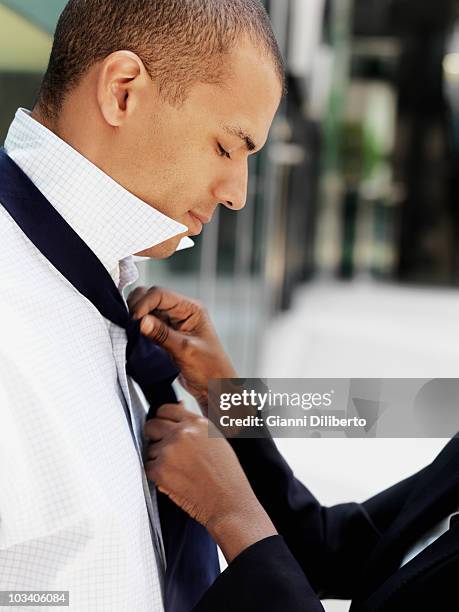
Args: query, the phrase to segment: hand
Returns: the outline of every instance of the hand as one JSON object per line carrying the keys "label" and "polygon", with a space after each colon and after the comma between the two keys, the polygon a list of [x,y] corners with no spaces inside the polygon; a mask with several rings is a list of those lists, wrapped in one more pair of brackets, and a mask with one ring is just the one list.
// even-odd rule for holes
{"label": "hand", "polygon": [[237,378],[237,375],[221,344],[205,307],[196,301],[164,289],[154,287],[148,290],[143,287],[136,289],[128,298],[129,309],[135,319],[142,319],[141,332],[166,349],[174,359],[181,371],[180,381],[187,391],[194,396],[206,414],[208,399],[208,380],[213,379]]}
{"label": "hand", "polygon": [[230,562],[247,547],[262,539],[277,534],[275,528],[254,494],[234,452],[226,440],[207,419],[187,411],[182,404],[161,406],[156,417],[145,424],[145,436],[152,441],[145,466],[147,477],[154,481],[158,489],[207,529]]}

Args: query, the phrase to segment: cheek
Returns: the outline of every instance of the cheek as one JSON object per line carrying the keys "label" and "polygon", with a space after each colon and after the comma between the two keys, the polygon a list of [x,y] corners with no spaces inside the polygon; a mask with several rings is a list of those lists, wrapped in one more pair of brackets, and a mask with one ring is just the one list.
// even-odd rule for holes
{"label": "cheek", "polygon": [[171,189],[170,194],[173,198],[179,198],[176,203],[178,208],[184,211],[189,210],[191,206],[203,201],[207,203],[209,198],[210,186],[213,181],[212,177],[215,177],[215,170],[209,162],[208,158],[206,159],[197,155],[190,155],[186,154],[173,164],[169,165],[164,168],[164,174],[165,180]]}
{"label": "cheek", "polygon": [[169,141],[165,142],[163,148],[145,147],[143,157],[138,157],[138,163],[150,169],[148,178],[152,193],[156,194],[156,206],[162,212],[186,225],[192,223],[187,215],[188,211],[194,208],[206,209],[212,199],[212,187],[218,180],[218,175],[221,170],[222,161],[210,145],[205,146],[181,140],[180,147]]}

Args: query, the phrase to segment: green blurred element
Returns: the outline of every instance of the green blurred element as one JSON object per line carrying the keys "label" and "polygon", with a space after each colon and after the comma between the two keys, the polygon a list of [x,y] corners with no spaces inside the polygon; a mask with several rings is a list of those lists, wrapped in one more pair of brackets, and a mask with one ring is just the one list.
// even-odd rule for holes
{"label": "green blurred element", "polygon": [[52,36],[59,16],[66,4],[66,0],[0,0],[0,73],[42,73],[46,67],[48,61],[52,43]]}
{"label": "green blurred element", "polygon": [[342,175],[344,182],[348,188],[356,188],[363,178],[364,156],[364,149],[363,126],[362,122],[344,120],[338,123],[339,130],[341,138],[338,142],[338,168]]}
{"label": "green blurred element", "polygon": [[0,4],[6,6],[25,18],[49,34],[53,34],[58,19],[68,0],[0,0]]}
{"label": "green blurred element", "polygon": [[368,126],[365,126],[363,130],[363,178],[366,179],[371,178],[374,174],[380,170],[381,164],[383,164],[386,158],[383,147],[380,141],[374,131],[370,130]]}
{"label": "green blurred element", "polygon": [[59,15],[66,4],[66,0],[0,0],[0,143],[2,143],[11,122],[18,106],[33,108],[40,85],[42,76],[47,66],[52,44],[52,37]]}
{"label": "green blurred element", "polygon": [[329,35],[329,40],[334,52],[334,64],[331,88],[328,104],[328,109],[324,123],[324,141],[322,165],[326,175],[333,175],[339,172],[341,141],[343,137],[341,130],[345,106],[346,94],[349,82],[351,50],[353,0],[338,0],[331,3],[331,23]]}
{"label": "green blurred element", "polygon": [[0,3],[0,73],[34,73],[43,72],[50,54],[51,44],[51,39],[50,35]]}
{"label": "green blurred element", "polygon": [[338,149],[339,155],[339,167],[346,185],[355,187],[360,184],[363,180],[371,178],[374,174],[380,170],[381,165],[385,160],[385,156],[382,144],[378,138],[377,134],[372,130],[370,125],[366,124],[362,121],[347,121],[345,120],[339,123],[339,128],[341,136]]}

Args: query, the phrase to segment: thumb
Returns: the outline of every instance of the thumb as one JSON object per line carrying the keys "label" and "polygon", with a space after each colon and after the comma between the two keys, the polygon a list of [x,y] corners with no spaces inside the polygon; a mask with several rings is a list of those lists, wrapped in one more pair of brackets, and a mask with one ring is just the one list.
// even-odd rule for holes
{"label": "thumb", "polygon": [[142,319],[140,327],[141,333],[149,338],[159,345],[165,348],[174,358],[179,354],[181,343],[181,334],[170,327],[160,319],[152,315],[147,315]]}

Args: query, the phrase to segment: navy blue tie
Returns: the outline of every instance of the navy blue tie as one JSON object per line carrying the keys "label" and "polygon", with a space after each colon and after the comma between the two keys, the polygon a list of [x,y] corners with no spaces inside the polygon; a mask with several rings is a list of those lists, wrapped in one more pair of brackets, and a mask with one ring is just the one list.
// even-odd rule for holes
{"label": "navy blue tie", "polygon": [[[95,306],[102,316],[125,330],[128,338],[126,354],[127,372],[140,386],[150,404],[149,418],[153,417],[161,404],[178,402],[171,385],[180,371],[164,350],[142,335],[140,331],[140,323],[131,318],[122,297],[108,272],[97,257],[60,215],[10,157],[0,148],[0,202],[24,233],[56,269],[83,295]],[[215,544],[202,526],[190,518],[162,494],[158,493],[158,503],[167,563],[165,582],[165,602],[166,612],[190,612],[215,579],[219,573],[218,558]]]}

